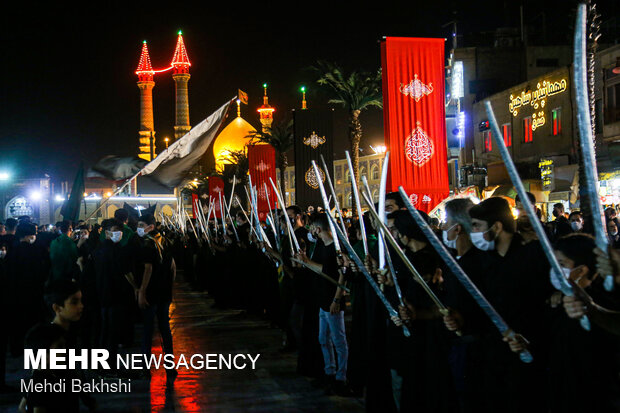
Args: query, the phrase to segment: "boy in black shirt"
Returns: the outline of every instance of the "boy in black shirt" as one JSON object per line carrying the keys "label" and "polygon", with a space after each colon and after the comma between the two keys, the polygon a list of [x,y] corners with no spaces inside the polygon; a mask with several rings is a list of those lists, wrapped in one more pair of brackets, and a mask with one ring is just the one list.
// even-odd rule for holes
{"label": "boy in black shirt", "polygon": [[[39,392],[24,393],[19,408],[19,412],[39,412],[52,413],[57,412],[68,413],[79,412],[79,393],[75,393],[71,391],[56,392],[43,391]],[[61,349],[66,348],[65,330],[57,324],[38,324],[29,331],[25,339],[25,347],[35,351],[40,350]],[[50,384],[60,383],[66,379],[67,370],[34,369],[32,372],[31,378],[33,385],[32,387],[46,383]]]}

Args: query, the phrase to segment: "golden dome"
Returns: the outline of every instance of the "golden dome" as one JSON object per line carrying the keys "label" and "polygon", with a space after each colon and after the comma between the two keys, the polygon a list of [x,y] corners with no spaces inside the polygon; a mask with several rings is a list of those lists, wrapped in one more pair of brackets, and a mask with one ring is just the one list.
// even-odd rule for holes
{"label": "golden dome", "polygon": [[217,171],[223,171],[224,165],[230,163],[227,159],[230,152],[237,151],[243,151],[245,146],[251,140],[247,137],[252,132],[256,132],[253,126],[246,121],[240,116],[239,116],[225,127],[217,137],[213,145],[213,152],[215,159]]}

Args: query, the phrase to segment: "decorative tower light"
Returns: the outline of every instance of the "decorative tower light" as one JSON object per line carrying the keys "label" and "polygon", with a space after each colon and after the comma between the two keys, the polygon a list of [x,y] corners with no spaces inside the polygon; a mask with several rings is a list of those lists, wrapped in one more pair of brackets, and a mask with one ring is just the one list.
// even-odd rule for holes
{"label": "decorative tower light", "polygon": [[306,90],[305,86],[302,86],[300,90],[301,90],[302,94],[302,108],[300,109],[304,110],[307,109],[306,98]]}
{"label": "decorative tower light", "polygon": [[154,126],[153,105],[152,90],[155,85],[153,78],[155,72],[152,67],[149,54],[146,40],[144,39],[138,67],[135,73],[139,76],[137,84],[140,91],[140,118],[139,141],[139,157],[148,161],[152,160],[151,154],[156,152],[153,141],[153,146],[151,149],[151,138],[155,136]]}
{"label": "decorative tower light", "polygon": [[267,88],[267,83],[263,84],[264,91],[263,104],[258,110],[260,118],[260,121],[262,125],[262,132],[265,133],[269,132],[273,121],[273,113],[275,109],[269,105],[268,101]]}
{"label": "decorative tower light", "polygon": [[175,108],[175,124],[174,128],[176,140],[188,133],[191,128],[189,118],[188,86],[188,82],[190,78],[189,67],[191,66],[183,40],[182,31],[179,31],[175,50],[171,64],[173,71],[173,77],[175,84],[175,93],[176,97]]}

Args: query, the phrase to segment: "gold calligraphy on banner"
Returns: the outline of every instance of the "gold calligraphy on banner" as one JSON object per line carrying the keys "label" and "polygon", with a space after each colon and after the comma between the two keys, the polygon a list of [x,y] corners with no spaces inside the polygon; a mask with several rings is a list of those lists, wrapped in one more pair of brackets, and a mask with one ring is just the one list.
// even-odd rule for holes
{"label": "gold calligraphy on banner", "polygon": [[[546,104],[546,98],[566,91],[567,87],[567,83],[566,79],[562,79],[554,82],[546,80],[537,84],[536,90],[532,91],[523,91],[517,95],[510,95],[509,110],[513,116],[517,116],[520,107],[530,106],[536,109],[542,109]],[[543,119],[543,122],[540,126],[545,123]]]}

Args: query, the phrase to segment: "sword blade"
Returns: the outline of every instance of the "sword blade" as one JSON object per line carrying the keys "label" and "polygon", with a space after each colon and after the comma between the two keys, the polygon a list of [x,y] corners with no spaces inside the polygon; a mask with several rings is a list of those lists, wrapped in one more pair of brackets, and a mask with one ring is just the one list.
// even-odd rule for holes
{"label": "sword blade", "polygon": [[[539,240],[542,249],[552,269],[552,273],[560,283],[561,287],[561,291],[564,295],[571,296],[575,295],[572,288],[564,276],[559,263],[555,255],[552,247],[548,239],[541,223],[536,214],[533,206],[528,197],[515,165],[506,147],[490,102],[486,100],[485,105],[494,140],[502,157],[504,164],[514,186],[519,196],[521,203],[525,209],[531,224]],[[580,322],[585,331],[590,329],[590,325],[585,315]]]}
{"label": "sword blade", "polygon": [[368,256],[368,246],[363,217],[358,187],[357,185],[356,176],[354,172],[350,155],[348,151],[345,151],[346,158],[350,176],[351,178],[351,184],[356,205],[357,213],[360,225],[360,230],[362,238],[364,253]]}
{"label": "sword blade", "polygon": [[[399,192],[405,203],[409,212],[429,241],[443,260],[447,267],[458,280],[496,327],[503,336],[514,336],[514,332],[508,325],[497,311],[493,307],[470,279],[432,230],[428,224],[411,204],[407,195],[401,185]],[[520,356],[523,361],[527,363],[532,361],[532,356],[528,353]]]}
{"label": "sword blade", "polygon": [[343,233],[347,234],[347,230],[343,218],[342,213],[334,187],[330,176],[330,172],[328,170],[327,165],[322,154],[321,153],[320,157],[331,193],[334,199],[335,207],[337,214],[338,212],[339,221],[342,227]]}
{"label": "sword blade", "polygon": [[[586,188],[582,188],[588,195],[592,217],[592,223],[597,247],[607,253],[609,244],[605,227],[604,214],[599,198],[598,189],[598,174],[593,139],[587,84],[586,41],[587,5],[582,2],[578,7],[576,21],[574,43],[574,71],[577,112],[577,119],[584,170],[586,181]],[[613,276],[605,273],[605,288],[609,291],[613,290],[614,284]]]}
{"label": "sword blade", "polygon": [[[371,287],[375,292],[379,299],[387,310],[389,315],[399,317],[399,315],[381,291],[379,287],[367,270],[359,257],[355,252],[343,232],[335,223],[333,217],[329,214],[327,214],[328,219],[332,222],[332,226],[336,229],[336,232],[346,250],[348,255],[354,262],[358,268],[358,270],[362,273],[369,283]],[[410,337],[410,333],[407,327],[403,324],[403,332],[406,337]]]}
{"label": "sword blade", "polygon": [[[330,213],[329,201],[322,181],[320,177],[318,166],[314,160],[312,160],[311,163],[318,181],[321,196],[325,209],[325,213],[329,215]],[[334,239],[334,245],[337,253],[341,255],[341,248],[339,243],[337,237],[333,237]],[[329,220],[330,230],[333,235],[335,233],[335,229],[332,224],[331,220]]]}
{"label": "sword blade", "polygon": [[[416,269],[408,258],[384,223],[380,223],[377,213],[374,209],[368,209],[384,232],[385,237],[392,246],[407,268],[414,277],[414,278],[422,287],[427,294],[439,309],[443,315],[447,315],[449,311],[447,308],[439,299]],[[366,199],[367,203],[370,200]],[[362,195],[367,198],[365,194]]]}

